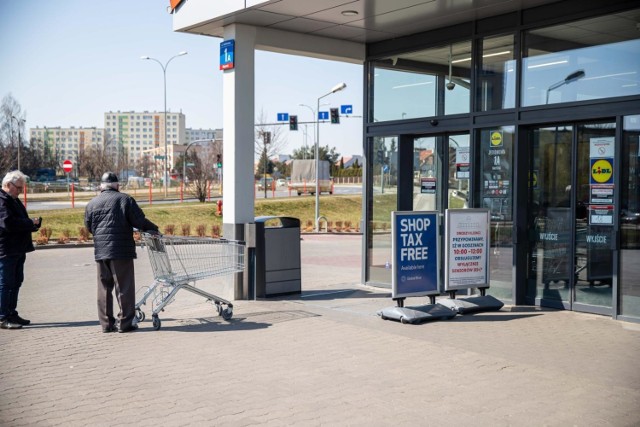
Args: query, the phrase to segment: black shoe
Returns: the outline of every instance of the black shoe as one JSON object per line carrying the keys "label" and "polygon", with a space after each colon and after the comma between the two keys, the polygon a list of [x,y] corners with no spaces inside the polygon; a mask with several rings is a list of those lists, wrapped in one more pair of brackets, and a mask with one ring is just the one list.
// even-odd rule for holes
{"label": "black shoe", "polygon": [[129,328],[121,329],[120,328],[119,333],[124,333],[136,331],[138,329],[138,325],[136,324],[128,327]]}
{"label": "black shoe", "polygon": [[1,330],[2,329],[21,329],[22,325],[19,324],[14,322],[10,319],[4,319],[0,325]]}
{"label": "black shoe", "polygon": [[25,326],[30,324],[32,322],[31,321],[20,317],[18,314],[16,314],[9,317],[10,321],[17,324]]}
{"label": "black shoe", "polygon": [[113,325],[102,329],[102,332],[105,333],[109,333],[116,332],[117,330],[117,328]]}

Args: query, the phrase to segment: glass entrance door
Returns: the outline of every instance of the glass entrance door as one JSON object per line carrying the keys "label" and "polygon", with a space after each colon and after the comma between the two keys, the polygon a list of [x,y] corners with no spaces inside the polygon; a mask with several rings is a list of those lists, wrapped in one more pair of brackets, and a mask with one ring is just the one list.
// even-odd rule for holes
{"label": "glass entrance door", "polygon": [[446,208],[468,208],[468,201],[470,176],[470,141],[469,134],[461,134],[459,135],[443,135],[415,138],[413,145],[413,211],[437,211],[443,214]]}
{"label": "glass entrance door", "polygon": [[529,238],[527,288],[527,297],[539,305],[610,314],[612,305],[612,289],[614,273],[613,257],[614,251],[615,205],[614,166],[615,150],[615,123],[598,123],[594,124],[569,124],[531,129],[531,160],[529,172]]}

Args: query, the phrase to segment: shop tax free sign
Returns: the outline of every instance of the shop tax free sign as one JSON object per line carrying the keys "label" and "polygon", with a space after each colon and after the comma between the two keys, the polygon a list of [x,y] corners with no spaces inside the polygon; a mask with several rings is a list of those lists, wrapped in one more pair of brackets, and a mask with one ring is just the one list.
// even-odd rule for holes
{"label": "shop tax free sign", "polygon": [[401,298],[413,296],[439,295],[439,212],[392,212],[392,252],[393,256],[392,269],[392,298]]}

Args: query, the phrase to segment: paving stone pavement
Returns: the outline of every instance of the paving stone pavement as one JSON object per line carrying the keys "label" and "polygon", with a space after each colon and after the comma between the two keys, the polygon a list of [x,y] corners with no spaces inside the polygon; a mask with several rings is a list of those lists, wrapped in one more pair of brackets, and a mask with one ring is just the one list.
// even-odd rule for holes
{"label": "paving stone pavement", "polygon": [[[518,307],[418,325],[406,325],[380,319],[375,312],[392,304],[389,291],[360,285],[360,236],[308,235],[302,239],[303,295],[254,301],[234,301],[234,318],[226,323],[203,298],[181,290],[161,314],[162,328],[155,332],[147,319],[134,334],[102,334],[97,321],[95,271],[91,248],[64,248],[39,250],[29,256],[18,310],[34,324],[19,331],[0,330],[0,426],[243,426],[324,425],[383,426],[635,426],[640,425],[640,325],[582,313]],[[145,252],[141,251],[135,266],[138,288],[151,282],[152,274]],[[229,277],[198,282],[204,290],[214,293],[228,284]],[[410,305],[422,304],[422,299],[412,299]]]}

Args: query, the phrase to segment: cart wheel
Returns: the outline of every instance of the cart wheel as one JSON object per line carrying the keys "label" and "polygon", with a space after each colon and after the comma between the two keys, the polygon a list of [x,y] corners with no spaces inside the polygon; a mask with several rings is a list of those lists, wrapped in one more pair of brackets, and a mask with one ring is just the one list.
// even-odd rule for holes
{"label": "cart wheel", "polygon": [[146,317],[144,312],[140,309],[137,309],[136,312],[136,319],[140,322],[144,321]]}
{"label": "cart wheel", "polygon": [[156,314],[152,316],[152,323],[153,327],[155,330],[159,330],[161,327],[161,322],[157,314]]}
{"label": "cart wheel", "polygon": [[233,310],[230,308],[228,307],[223,310],[220,313],[222,317],[225,321],[227,321],[231,319],[233,314]]}

